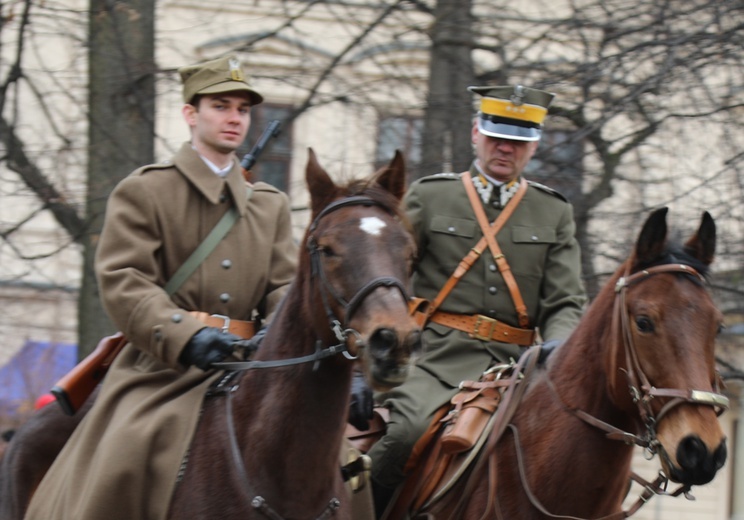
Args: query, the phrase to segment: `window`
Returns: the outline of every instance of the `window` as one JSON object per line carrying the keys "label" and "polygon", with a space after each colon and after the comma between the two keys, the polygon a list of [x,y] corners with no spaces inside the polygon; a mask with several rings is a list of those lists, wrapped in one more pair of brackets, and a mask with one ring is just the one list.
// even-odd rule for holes
{"label": "window", "polygon": [[378,129],[377,150],[375,160],[375,164],[377,168],[387,165],[394,155],[396,149],[401,150],[405,157],[407,166],[410,170],[421,163],[423,119],[418,117],[389,116],[380,118]]}
{"label": "window", "polygon": [[251,169],[253,181],[264,181],[289,194],[289,187],[292,144],[292,125],[287,123],[292,107],[288,105],[269,104],[265,102],[251,109],[251,127],[244,143],[237,151],[238,157],[241,161],[245,154],[250,152],[272,120],[277,120],[281,123],[279,134],[269,140],[256,163]]}

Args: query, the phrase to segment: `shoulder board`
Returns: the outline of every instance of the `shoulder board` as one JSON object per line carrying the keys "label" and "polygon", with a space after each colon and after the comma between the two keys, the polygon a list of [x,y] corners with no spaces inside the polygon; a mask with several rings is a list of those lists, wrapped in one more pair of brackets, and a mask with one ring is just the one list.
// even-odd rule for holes
{"label": "shoulder board", "polygon": [[426,182],[440,180],[459,180],[461,174],[448,172],[443,173],[439,173],[423,177],[420,179],[420,182]]}
{"label": "shoulder board", "polygon": [[532,181],[527,180],[529,185],[554,196],[564,201],[565,202],[569,202],[567,198],[563,194],[549,187],[539,183]]}
{"label": "shoulder board", "polygon": [[174,162],[171,160],[167,160],[162,162],[158,163],[141,166],[141,167],[132,172],[132,175],[139,175],[151,170],[156,170],[169,169],[174,167]]}

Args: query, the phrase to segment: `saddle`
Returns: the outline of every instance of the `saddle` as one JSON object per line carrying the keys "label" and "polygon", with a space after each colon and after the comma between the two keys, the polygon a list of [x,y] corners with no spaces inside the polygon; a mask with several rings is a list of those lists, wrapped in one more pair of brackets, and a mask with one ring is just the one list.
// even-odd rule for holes
{"label": "saddle", "polygon": [[[408,477],[383,518],[390,519],[406,518],[408,511],[424,511],[434,506],[457,486],[467,486],[471,476],[477,475],[498,441],[514,413],[527,384],[519,384],[528,377],[537,362],[540,347],[533,347],[523,354],[519,361],[494,366],[484,373],[478,381],[465,381],[461,383],[459,392],[435,413],[428,429],[415,445],[405,468]],[[361,432],[348,424],[346,432],[347,439],[358,450],[365,453],[384,435],[390,412],[384,408],[375,408],[369,430]]]}

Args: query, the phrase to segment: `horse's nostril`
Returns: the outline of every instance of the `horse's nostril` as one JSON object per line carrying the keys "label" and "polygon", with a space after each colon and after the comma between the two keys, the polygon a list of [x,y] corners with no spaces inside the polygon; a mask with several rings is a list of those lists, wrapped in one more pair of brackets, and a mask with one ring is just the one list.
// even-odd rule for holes
{"label": "horse's nostril", "polygon": [[692,469],[697,467],[704,460],[707,455],[707,448],[698,436],[687,436],[679,445],[677,451],[677,457],[679,465],[684,469]]}
{"label": "horse's nostril", "polygon": [[395,331],[389,328],[379,328],[371,336],[369,342],[371,349],[379,351],[386,351],[394,348],[397,344],[397,335]]}

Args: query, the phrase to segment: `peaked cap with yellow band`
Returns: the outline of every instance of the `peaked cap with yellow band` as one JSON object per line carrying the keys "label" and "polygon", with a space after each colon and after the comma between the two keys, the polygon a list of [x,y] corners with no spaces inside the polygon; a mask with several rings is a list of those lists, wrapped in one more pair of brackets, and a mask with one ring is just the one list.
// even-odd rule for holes
{"label": "peaked cap with yellow band", "polygon": [[482,96],[478,118],[478,130],[484,135],[506,139],[525,141],[536,141],[540,139],[542,131],[542,124],[548,112],[548,108],[555,95],[548,92],[519,85],[515,86],[500,86],[468,87],[469,91]]}
{"label": "peaked cap with yellow band", "polygon": [[185,103],[190,103],[195,95],[212,94],[237,91],[244,91],[249,94],[251,105],[257,105],[263,101],[263,97],[250,86],[248,78],[238,57],[234,55],[230,55],[194,65],[182,67],[178,69],[183,85],[183,98]]}

